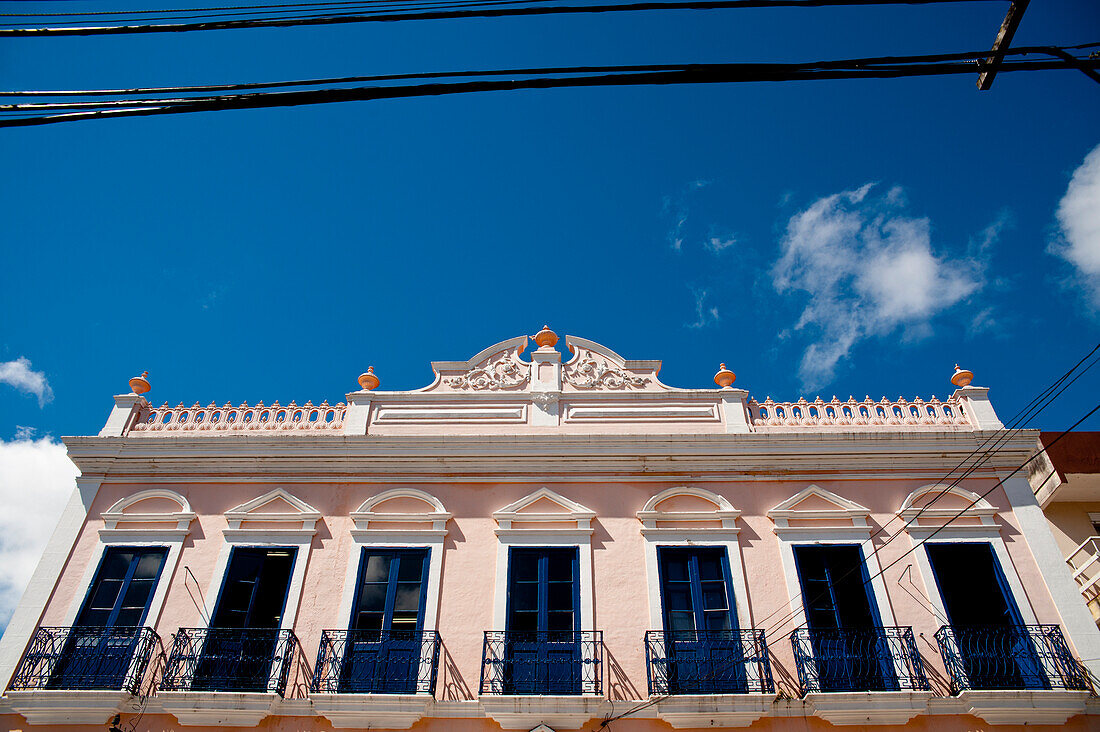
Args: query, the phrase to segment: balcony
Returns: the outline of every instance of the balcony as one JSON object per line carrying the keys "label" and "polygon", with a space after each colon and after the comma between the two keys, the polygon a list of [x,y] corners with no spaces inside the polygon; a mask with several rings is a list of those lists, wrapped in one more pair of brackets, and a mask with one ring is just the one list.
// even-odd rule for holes
{"label": "balcony", "polygon": [[803,693],[859,691],[924,691],[930,688],[916,647],[912,629],[908,627],[878,627],[870,628],[811,629],[799,627],[791,636],[797,670]]}
{"label": "balcony", "polygon": [[650,696],[660,695],[774,693],[774,687],[764,630],[728,631],[648,631],[645,635],[648,689]]}
{"label": "balcony", "polygon": [[11,681],[8,694],[13,709],[26,717],[31,724],[102,724],[119,711],[125,700],[139,691],[153,652],[161,641],[153,629],[141,627],[40,627],[35,632],[24,656]]}
{"label": "balcony", "polygon": [[553,728],[577,729],[597,715],[602,698],[602,664],[603,648],[601,631],[485,631],[479,701],[486,714],[506,729],[531,729],[541,722]]}
{"label": "balcony", "polygon": [[1093,536],[1085,540],[1065,559],[1095,621],[1100,625],[1100,536]]}
{"label": "balcony", "polygon": [[966,690],[987,690],[1058,689],[1086,691],[1090,688],[1085,672],[1069,650],[1059,626],[1051,625],[1020,625],[1016,626],[943,626],[935,635],[951,679],[951,692],[957,694]]}
{"label": "balcony", "polygon": [[292,631],[267,628],[181,628],[175,635],[170,655],[161,684],[161,691],[213,691],[266,693],[282,696],[285,692],[290,663],[298,647],[298,640]]}
{"label": "balcony", "polygon": [[40,627],[34,634],[24,657],[10,684],[12,690],[48,689],[71,690],[115,690],[137,693],[153,650],[160,640],[152,629],[140,627]]}
{"label": "balcony", "polygon": [[364,631],[324,630],[322,634],[311,689],[312,693],[434,694],[441,641],[436,631]]}
{"label": "balcony", "polygon": [[485,631],[480,694],[517,695],[599,695],[602,690],[602,631],[531,631],[527,632]]}
{"label": "balcony", "polygon": [[1013,626],[943,626],[935,635],[951,681],[951,694],[957,694],[969,713],[991,724],[1062,724],[1071,716],[1082,713],[1091,687],[1085,671],[1071,653],[1059,627],[1052,625],[1017,625]]}
{"label": "balcony", "polygon": [[795,663],[803,693],[815,715],[835,725],[866,724],[903,724],[926,710],[931,693],[911,627],[871,627],[866,628],[813,629],[800,627],[791,634]]}
{"label": "balcony", "polygon": [[389,729],[407,729],[424,716],[434,695],[438,664],[442,645],[440,635],[434,631],[389,630],[324,630],[322,634],[311,689],[314,709],[338,728],[361,728],[364,719],[369,719],[373,725]]}

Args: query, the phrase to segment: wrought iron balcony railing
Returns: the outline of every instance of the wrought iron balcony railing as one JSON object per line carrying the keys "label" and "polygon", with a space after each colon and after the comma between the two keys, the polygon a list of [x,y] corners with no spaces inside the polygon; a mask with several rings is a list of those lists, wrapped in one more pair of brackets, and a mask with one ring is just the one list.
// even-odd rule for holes
{"label": "wrought iron balcony railing", "polygon": [[867,628],[812,629],[799,627],[791,636],[796,666],[803,693],[843,691],[899,691],[930,690],[911,627],[873,627]]}
{"label": "wrought iron balcony railing", "polygon": [[291,630],[264,628],[181,628],[175,636],[160,688],[166,691],[204,690],[211,691],[285,693],[290,664],[298,647],[298,640]]}
{"label": "wrought iron balcony railing", "polygon": [[311,689],[313,693],[331,693],[434,694],[441,643],[440,635],[435,631],[374,630],[324,630],[322,634]]}
{"label": "wrought iron balcony railing", "polygon": [[646,631],[645,638],[649,695],[759,693],[774,693],[774,687],[764,630],[732,630],[728,631]]}
{"label": "wrought iron balcony railing", "polygon": [[485,631],[480,693],[511,695],[596,695],[602,692],[602,662],[603,648],[601,631],[534,631],[524,632],[502,631]]}
{"label": "wrought iron balcony railing", "polygon": [[1013,625],[1009,626],[943,626],[935,635],[951,679],[952,694],[971,689],[1050,689],[1089,690],[1090,686],[1085,672],[1070,651],[1058,625]]}
{"label": "wrought iron balcony railing", "polygon": [[61,690],[117,690],[137,693],[154,649],[161,640],[150,627],[39,627],[33,636],[23,659],[10,684],[12,690],[56,689]]}

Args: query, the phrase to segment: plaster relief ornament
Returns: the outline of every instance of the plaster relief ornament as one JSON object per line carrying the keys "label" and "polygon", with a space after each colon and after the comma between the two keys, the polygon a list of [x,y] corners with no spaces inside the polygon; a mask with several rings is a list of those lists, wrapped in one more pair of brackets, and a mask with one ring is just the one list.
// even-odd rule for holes
{"label": "plaster relief ornament", "polygon": [[533,392],[531,395],[532,402],[537,405],[546,408],[559,402],[559,394],[556,392]]}
{"label": "plaster relief ornament", "polygon": [[452,388],[457,390],[492,391],[522,388],[530,379],[530,364],[518,358],[524,347],[520,346],[499,351],[462,375],[445,378],[443,383]]}
{"label": "plaster relief ornament", "polygon": [[587,349],[578,348],[579,357],[574,364],[572,360],[562,366],[562,380],[578,389],[613,389],[644,388],[650,381],[649,377],[636,375],[612,363],[605,357]]}

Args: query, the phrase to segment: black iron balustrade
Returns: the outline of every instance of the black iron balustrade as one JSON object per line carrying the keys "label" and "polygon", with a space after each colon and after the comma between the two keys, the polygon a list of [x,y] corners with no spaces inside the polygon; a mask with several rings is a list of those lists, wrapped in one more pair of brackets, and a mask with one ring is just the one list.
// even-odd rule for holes
{"label": "black iron balustrade", "polygon": [[773,693],[774,686],[764,629],[717,631],[647,631],[645,637],[648,689],[650,695],[756,693]]}
{"label": "black iron balustrade", "polygon": [[137,694],[152,654],[161,638],[149,627],[39,627],[33,636],[21,663],[8,687],[12,690],[58,689],[63,690],[119,690]]}
{"label": "black iron balustrade", "polygon": [[930,690],[911,627],[872,627],[866,628],[813,629],[801,627],[790,634],[796,666],[803,693],[851,691],[899,691]]}
{"label": "black iron balustrade", "polygon": [[594,695],[602,692],[602,664],[603,648],[602,631],[486,631],[484,641],[480,693],[510,695]]}
{"label": "black iron balustrade", "polygon": [[1090,690],[1090,684],[1084,671],[1069,649],[1058,625],[958,626],[942,626],[935,636],[951,680],[951,694],[970,689],[1047,689]]}
{"label": "black iron balustrade", "polygon": [[264,628],[181,628],[175,636],[160,688],[165,691],[186,691],[191,690],[276,693],[282,696],[285,692],[290,665],[298,648],[298,640],[291,630]]}
{"label": "black iron balustrade", "polygon": [[311,689],[313,693],[329,693],[434,694],[441,643],[440,635],[435,631],[389,630],[324,630],[322,634]]}

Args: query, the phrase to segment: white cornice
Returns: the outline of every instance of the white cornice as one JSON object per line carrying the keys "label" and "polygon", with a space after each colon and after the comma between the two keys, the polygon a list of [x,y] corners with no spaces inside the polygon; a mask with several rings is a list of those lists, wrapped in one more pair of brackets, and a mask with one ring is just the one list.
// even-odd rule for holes
{"label": "white cornice", "polygon": [[[648,480],[679,480],[752,479],[764,474],[768,479],[890,476],[937,477],[967,457],[990,433],[886,433],[824,434],[543,435],[459,436],[300,436],[292,439],[268,436],[123,438],[119,437],[64,437],[71,458],[86,475],[134,476],[194,476],[203,481],[268,479],[277,475],[294,482],[318,479],[362,480],[384,475],[387,483],[406,479],[433,480],[438,476],[455,475],[507,480],[572,480],[632,475]],[[1015,468],[1034,453],[1035,436],[1031,430],[1009,438],[985,466],[982,475],[993,476],[998,468]]]}

